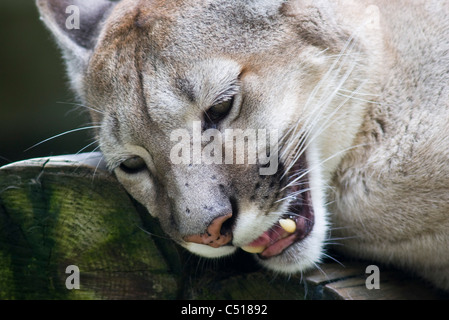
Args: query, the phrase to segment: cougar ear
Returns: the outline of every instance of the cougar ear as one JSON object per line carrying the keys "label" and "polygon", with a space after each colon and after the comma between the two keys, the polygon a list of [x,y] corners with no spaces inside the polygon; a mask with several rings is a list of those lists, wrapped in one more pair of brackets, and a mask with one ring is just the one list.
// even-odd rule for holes
{"label": "cougar ear", "polygon": [[87,62],[97,41],[102,23],[116,4],[117,3],[105,0],[36,0],[41,17],[47,27],[53,34],[62,51],[67,64],[67,68],[72,85],[77,93],[81,95],[81,77],[87,65]]}

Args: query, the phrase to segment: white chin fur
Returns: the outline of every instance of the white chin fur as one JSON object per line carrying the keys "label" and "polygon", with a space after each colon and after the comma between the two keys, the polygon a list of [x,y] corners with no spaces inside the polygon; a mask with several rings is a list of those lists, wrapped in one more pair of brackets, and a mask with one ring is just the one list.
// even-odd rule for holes
{"label": "white chin fur", "polygon": [[182,243],[182,246],[191,252],[200,256],[201,256],[209,258],[217,258],[229,255],[235,252],[237,248],[232,246],[225,246],[218,248],[214,248],[207,245],[205,245],[189,242],[184,242],[186,243]]}

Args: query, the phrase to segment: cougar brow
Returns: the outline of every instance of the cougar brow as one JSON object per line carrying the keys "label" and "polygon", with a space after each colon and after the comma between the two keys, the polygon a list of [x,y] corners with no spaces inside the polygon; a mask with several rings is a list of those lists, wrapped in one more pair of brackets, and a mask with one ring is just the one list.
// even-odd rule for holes
{"label": "cougar brow", "polygon": [[175,87],[183,94],[187,97],[190,102],[194,102],[196,100],[196,96],[194,88],[194,86],[188,79],[184,78],[176,78],[175,81]]}

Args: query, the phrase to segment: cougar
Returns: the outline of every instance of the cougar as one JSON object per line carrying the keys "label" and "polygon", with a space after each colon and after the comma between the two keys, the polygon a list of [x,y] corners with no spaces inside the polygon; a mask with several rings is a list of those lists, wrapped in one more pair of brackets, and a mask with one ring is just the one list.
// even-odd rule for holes
{"label": "cougar", "polygon": [[205,257],[216,258],[232,254],[240,249],[250,252],[260,264],[278,273],[292,274],[315,268],[326,257],[330,243],[341,242],[340,250],[346,255],[393,265],[418,275],[442,289],[449,289],[449,2],[434,0],[365,0],[245,0],[121,0],[36,0],[42,19],[57,40],[66,62],[70,84],[82,104],[86,106],[96,127],[95,135],[107,166],[131,196],[157,218],[168,237],[191,252]]}

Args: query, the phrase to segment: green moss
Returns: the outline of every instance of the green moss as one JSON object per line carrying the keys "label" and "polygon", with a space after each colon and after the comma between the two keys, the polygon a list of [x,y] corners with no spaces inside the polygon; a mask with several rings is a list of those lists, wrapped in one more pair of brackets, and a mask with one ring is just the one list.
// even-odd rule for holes
{"label": "green moss", "polygon": [[[6,239],[0,247],[2,262],[0,266],[0,275],[9,284],[2,287],[1,296],[20,299],[102,299],[126,297],[133,298],[153,298],[176,297],[178,290],[177,276],[174,274],[151,237],[142,230],[142,222],[132,202],[123,190],[111,179],[95,179],[84,175],[83,171],[67,174],[47,172],[41,173],[40,167],[21,175],[20,179],[13,178],[0,171],[0,186],[8,180],[14,182],[13,188],[8,188],[0,194],[1,207],[8,214],[3,216],[3,230],[2,235]],[[71,264],[79,266],[81,273],[81,290],[68,290],[65,286],[65,280],[69,275],[65,273],[65,268]]]}
{"label": "green moss", "polygon": [[11,269],[11,260],[10,256],[6,253],[0,250],[0,300],[11,299],[15,299],[14,293],[15,291],[14,277],[13,273]]}

